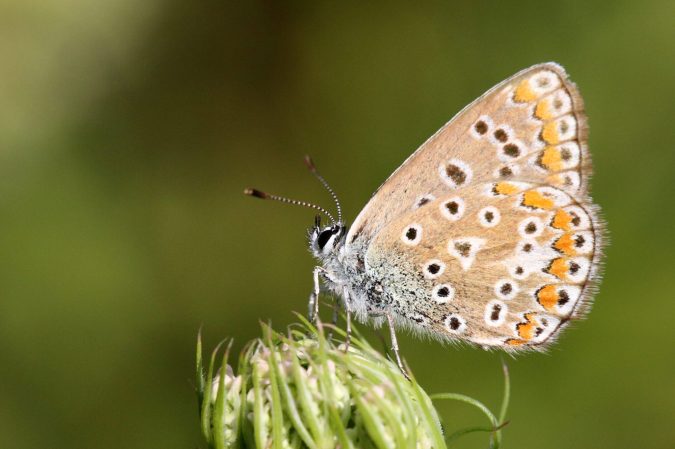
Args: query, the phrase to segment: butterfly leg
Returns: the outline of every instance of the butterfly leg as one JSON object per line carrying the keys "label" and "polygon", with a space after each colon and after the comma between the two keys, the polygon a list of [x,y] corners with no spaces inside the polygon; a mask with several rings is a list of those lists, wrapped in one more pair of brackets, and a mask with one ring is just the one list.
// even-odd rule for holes
{"label": "butterfly leg", "polygon": [[346,353],[349,349],[351,338],[351,303],[349,293],[347,289],[343,289],[343,295],[344,305],[346,312],[346,332],[345,349]]}
{"label": "butterfly leg", "polygon": [[404,376],[409,380],[411,380],[407,373],[406,369],[404,367],[400,356],[397,338],[395,333],[393,317],[388,310],[385,314],[388,322],[392,347],[396,360],[398,366]]}
{"label": "butterfly leg", "polygon": [[313,271],[313,290],[309,298],[308,309],[308,315],[311,323],[315,323],[319,318],[319,304],[320,284],[319,275],[321,274],[325,276],[327,272],[326,269],[320,266],[316,266]]}

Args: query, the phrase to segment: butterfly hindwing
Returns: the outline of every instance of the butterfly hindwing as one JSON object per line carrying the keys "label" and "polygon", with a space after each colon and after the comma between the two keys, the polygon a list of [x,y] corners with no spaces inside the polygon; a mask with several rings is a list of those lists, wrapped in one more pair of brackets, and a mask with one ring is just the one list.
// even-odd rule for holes
{"label": "butterfly hindwing", "polygon": [[564,191],[550,186],[543,187],[522,183],[519,190],[506,194],[494,194],[489,183],[474,186],[433,200],[397,218],[376,236],[366,254],[366,266],[381,279],[392,296],[392,308],[397,315],[411,319],[411,323],[432,333],[488,346],[504,346],[517,349],[545,344],[565,322],[581,313],[587,305],[600,243],[591,213]]}

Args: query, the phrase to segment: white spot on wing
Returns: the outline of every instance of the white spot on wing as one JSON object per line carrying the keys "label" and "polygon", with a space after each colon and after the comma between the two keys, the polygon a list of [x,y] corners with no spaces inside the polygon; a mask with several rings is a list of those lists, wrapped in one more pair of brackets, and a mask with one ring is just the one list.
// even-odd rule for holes
{"label": "white spot on wing", "polygon": [[549,178],[549,182],[553,185],[557,186],[563,190],[569,193],[573,193],[577,192],[581,185],[581,179],[579,173],[575,171],[570,170],[555,175],[551,178]]}
{"label": "white spot on wing", "polygon": [[542,234],[544,227],[543,223],[540,218],[532,216],[525,219],[520,222],[518,226],[518,232],[522,237],[527,238],[533,238],[537,237]]}
{"label": "white spot on wing", "polygon": [[451,239],[448,243],[448,251],[451,256],[457,258],[463,270],[468,270],[474,262],[477,253],[483,246],[486,241],[485,239],[474,237],[467,237],[463,238]]}
{"label": "white spot on wing", "polygon": [[[489,133],[489,139],[492,144],[498,147],[500,147],[514,138],[515,135],[513,129],[509,126],[504,124],[500,124],[492,128]],[[506,135],[506,139],[499,140],[496,134],[500,134],[500,131],[503,131]]]}
{"label": "white spot on wing", "polygon": [[549,70],[545,70],[535,74],[528,80],[531,90],[539,97],[551,92],[556,89],[562,84],[557,74]]}
{"label": "white spot on wing", "polygon": [[423,264],[423,274],[425,278],[430,279],[436,279],[442,275],[446,267],[445,263],[437,259],[433,259],[428,261]]}
{"label": "white spot on wing", "polygon": [[558,141],[561,142],[567,141],[575,138],[577,133],[577,123],[575,118],[571,114],[559,118],[555,120],[556,124],[556,128],[558,132]]}
{"label": "white spot on wing", "polygon": [[409,225],[404,228],[401,234],[401,239],[404,244],[412,246],[417,245],[421,241],[422,237],[422,226],[418,224],[414,223]]}
{"label": "white spot on wing", "polygon": [[440,304],[444,304],[453,299],[455,292],[454,288],[449,284],[441,284],[434,287],[432,291],[432,297],[436,303]]}
{"label": "white spot on wing", "polygon": [[[486,324],[492,327],[497,327],[503,324],[508,313],[508,306],[504,302],[497,300],[492,300],[488,302],[485,308],[484,317]],[[495,314],[498,318],[493,319]]]}
{"label": "white spot on wing", "polygon": [[501,218],[501,214],[497,208],[493,206],[489,206],[482,209],[478,212],[478,217],[479,221],[482,226],[487,228],[491,228],[499,224]]}
{"label": "white spot on wing", "polygon": [[573,230],[585,230],[590,229],[591,225],[590,219],[585,211],[581,207],[577,206],[570,206],[562,209],[572,216],[573,220],[569,227]]}
{"label": "white spot on wing", "polygon": [[574,141],[570,141],[562,144],[557,147],[561,154],[562,169],[568,169],[576,167],[580,161],[580,154],[581,152],[578,144]]}
{"label": "white spot on wing", "polygon": [[444,322],[446,329],[451,333],[455,334],[459,334],[463,333],[466,329],[466,320],[459,315],[452,313],[447,316]]}
{"label": "white spot on wing", "polygon": [[[475,139],[480,139],[487,135],[493,128],[493,123],[490,117],[486,115],[482,115],[472,124],[470,128],[470,132],[471,136]],[[480,122],[484,122],[487,128],[484,134],[479,133],[477,129],[477,124]]]}
{"label": "white spot on wing", "polygon": [[[466,185],[470,183],[472,178],[473,173],[469,165],[465,162],[458,159],[452,159],[439,165],[439,175],[445,184],[454,189],[458,187]],[[447,173],[449,168],[451,168],[458,174],[455,176]]]}
{"label": "white spot on wing", "polygon": [[506,300],[510,300],[516,297],[517,293],[518,295],[519,288],[518,284],[513,281],[509,279],[501,279],[495,284],[494,288],[494,292],[497,296],[499,298]]}
{"label": "white spot on wing", "polygon": [[569,269],[567,273],[567,278],[571,281],[577,283],[581,283],[585,281],[588,275],[590,268],[590,262],[588,258],[584,257],[576,257],[569,260]]}
{"label": "white spot on wing", "polygon": [[557,328],[560,322],[559,318],[549,315],[536,315],[531,319],[534,319],[538,329],[541,329],[541,332],[533,337],[531,341],[535,343],[539,343],[545,341]]}
{"label": "white spot on wing", "polygon": [[450,220],[455,221],[459,220],[463,216],[465,209],[465,203],[460,197],[454,197],[440,203],[439,208],[441,213],[445,218]]}
{"label": "white spot on wing", "polygon": [[550,117],[553,118],[569,113],[572,109],[572,105],[571,98],[564,89],[559,89],[539,101],[544,103]]}

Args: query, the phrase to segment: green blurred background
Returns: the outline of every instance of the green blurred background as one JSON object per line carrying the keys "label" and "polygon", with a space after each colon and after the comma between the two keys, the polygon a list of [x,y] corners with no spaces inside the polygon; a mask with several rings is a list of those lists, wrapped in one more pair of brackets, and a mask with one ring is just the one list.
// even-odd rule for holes
{"label": "green blurred background", "polygon": [[[235,349],[259,334],[258,321],[271,319],[278,329],[293,321],[292,311],[305,311],[313,263],[306,249],[305,230],[313,222],[311,211],[251,200],[241,194],[248,185],[330,205],[328,197],[302,165],[302,155],[309,152],[341,197],[348,219],[353,219],[375,189],[408,154],[466,104],[499,81],[534,63],[555,60],[564,65],[583,91],[591,126],[590,144],[595,161],[594,196],[608,221],[611,240],[606,259],[606,275],[590,318],[575,325],[547,355],[526,355],[510,361],[514,393],[505,447],[548,448],[669,448],[675,446],[675,350],[673,252],[675,140],[675,3],[671,1],[485,2],[379,2],[230,2],[50,0],[39,2],[6,0],[0,4],[0,350],[0,448],[99,448],[202,447],[192,380],[195,336],[202,324],[208,348],[225,336],[236,337]],[[499,355],[468,348],[450,348],[402,335],[402,351],[428,392],[460,391],[497,407],[501,386]],[[460,404],[440,405],[448,429],[484,422],[478,413]],[[458,447],[485,447],[483,435],[466,437]]]}

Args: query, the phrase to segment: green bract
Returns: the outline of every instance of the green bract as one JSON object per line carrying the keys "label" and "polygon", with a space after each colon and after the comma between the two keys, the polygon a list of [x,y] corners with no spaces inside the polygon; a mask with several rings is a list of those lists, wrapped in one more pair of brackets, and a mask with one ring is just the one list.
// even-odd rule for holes
{"label": "green bract", "polygon": [[[437,399],[453,399],[471,403],[481,409],[491,421],[490,426],[464,429],[444,437],[437,413],[430,398],[414,380],[408,381],[395,364],[375,350],[361,337],[352,335],[349,349],[345,350],[344,340],[327,339],[320,324],[317,329],[301,318],[303,323],[289,329],[288,335],[282,335],[263,325],[263,337],[249,343],[240,357],[237,375],[228,364],[229,346],[225,350],[218,373],[214,375],[217,354],[220,346],[212,353],[206,374],[203,366],[200,337],[197,349],[197,389],[201,414],[202,432],[212,448],[266,449],[309,448],[313,449],[346,448],[362,449],[419,448],[446,448],[449,441],[468,432],[485,431],[490,432],[490,447],[499,447],[500,423],[484,405],[466,396],[454,394],[437,395]],[[508,398],[508,381],[505,390],[504,415]],[[344,331],[335,328],[333,332],[344,338]]]}

